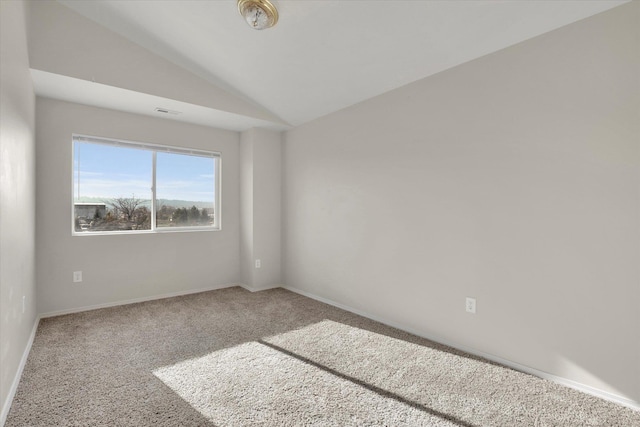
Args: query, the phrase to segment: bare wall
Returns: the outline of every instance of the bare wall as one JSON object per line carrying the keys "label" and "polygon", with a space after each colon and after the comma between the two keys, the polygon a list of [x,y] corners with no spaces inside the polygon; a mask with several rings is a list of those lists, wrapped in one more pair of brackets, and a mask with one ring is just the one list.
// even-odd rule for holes
{"label": "bare wall", "polygon": [[[160,295],[235,284],[239,282],[239,133],[130,114],[37,97],[36,109],[37,159],[37,261],[38,309],[41,314]],[[218,151],[222,156],[222,231],[119,235],[72,236],[70,226],[72,203],[72,133]],[[83,282],[79,284],[72,281],[72,272],[83,270]]]}
{"label": "bare wall", "polygon": [[240,217],[240,261],[241,281],[244,285],[253,286],[254,278],[254,203],[254,130],[246,130],[240,134],[240,184],[241,188]]}
{"label": "bare wall", "polygon": [[[282,136],[280,132],[254,128],[241,133],[241,192],[242,196],[241,207],[241,272],[243,284],[254,291],[282,285],[281,264],[281,156]],[[260,267],[255,266],[260,259]]]}
{"label": "bare wall", "polygon": [[[286,285],[331,300],[411,329],[640,402],[640,309],[640,212],[639,51],[638,35],[640,3],[635,1],[417,82],[286,132],[283,150],[283,238]],[[477,297],[477,315],[467,314],[464,309],[465,296]]]}
{"label": "bare wall", "polygon": [[253,155],[253,175],[254,181],[253,186],[254,246],[253,251],[255,259],[261,259],[261,267],[255,270],[253,286],[258,289],[282,285],[281,256],[281,180],[282,136],[280,132],[262,129],[255,129]]}
{"label": "bare wall", "polygon": [[21,368],[21,361],[30,343],[30,335],[37,317],[35,298],[35,147],[34,124],[35,98],[29,70],[24,3],[16,1],[0,1],[0,227],[0,405],[0,426],[6,418]]}

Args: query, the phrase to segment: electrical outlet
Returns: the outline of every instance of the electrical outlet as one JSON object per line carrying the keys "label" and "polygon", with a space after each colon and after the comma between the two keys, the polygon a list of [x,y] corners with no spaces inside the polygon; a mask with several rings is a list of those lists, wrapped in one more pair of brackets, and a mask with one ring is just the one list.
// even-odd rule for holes
{"label": "electrical outlet", "polygon": [[82,282],[82,271],[76,271],[74,272],[73,273],[73,282]]}
{"label": "electrical outlet", "polygon": [[474,314],[476,313],[476,300],[477,299],[468,297],[467,296],[465,305],[466,311],[466,312]]}
{"label": "electrical outlet", "polygon": [[255,268],[261,268],[261,261],[260,259],[256,259],[255,262]]}

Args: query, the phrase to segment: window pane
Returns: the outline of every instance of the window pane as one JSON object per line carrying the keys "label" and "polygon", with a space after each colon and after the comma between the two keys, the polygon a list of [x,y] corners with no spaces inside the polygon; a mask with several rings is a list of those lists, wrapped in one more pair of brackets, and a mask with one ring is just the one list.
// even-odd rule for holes
{"label": "window pane", "polygon": [[160,228],[169,227],[193,227],[214,226],[214,214],[216,163],[214,158],[179,154],[158,152],[156,160],[156,227]]}
{"label": "window pane", "polygon": [[151,229],[151,215],[152,151],[115,146],[80,142],[76,141],[74,145],[74,216],[76,232],[95,232]]}

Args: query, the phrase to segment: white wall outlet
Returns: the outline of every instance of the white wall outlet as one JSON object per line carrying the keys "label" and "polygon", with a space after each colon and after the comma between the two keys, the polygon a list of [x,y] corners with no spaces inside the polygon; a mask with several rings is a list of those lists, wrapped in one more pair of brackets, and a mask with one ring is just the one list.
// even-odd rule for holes
{"label": "white wall outlet", "polygon": [[74,272],[73,273],[73,282],[82,282],[82,271],[76,271]]}
{"label": "white wall outlet", "polygon": [[26,296],[23,296],[22,301],[22,314],[24,314],[26,310]]}
{"label": "white wall outlet", "polygon": [[466,312],[474,314],[476,313],[476,299],[474,298],[467,297],[466,300],[465,306]]}
{"label": "white wall outlet", "polygon": [[255,262],[255,268],[261,268],[261,261],[260,259],[256,259]]}

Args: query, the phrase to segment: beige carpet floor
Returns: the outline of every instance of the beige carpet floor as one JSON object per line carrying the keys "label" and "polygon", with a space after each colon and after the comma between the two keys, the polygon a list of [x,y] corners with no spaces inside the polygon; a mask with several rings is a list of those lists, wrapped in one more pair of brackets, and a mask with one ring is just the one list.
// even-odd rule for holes
{"label": "beige carpet floor", "polygon": [[482,360],[281,289],[252,293],[237,287],[210,292],[50,318],[41,321],[5,427],[24,426],[450,426],[640,426],[640,413],[559,385]]}

